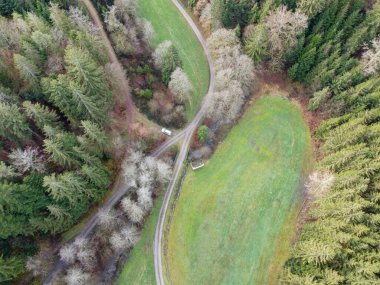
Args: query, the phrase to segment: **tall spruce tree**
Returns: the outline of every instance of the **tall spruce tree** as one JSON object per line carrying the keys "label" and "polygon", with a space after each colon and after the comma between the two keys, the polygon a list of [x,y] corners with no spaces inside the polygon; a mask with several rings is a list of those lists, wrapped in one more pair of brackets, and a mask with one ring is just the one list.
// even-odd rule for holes
{"label": "tall spruce tree", "polygon": [[22,141],[27,139],[31,136],[31,131],[26,120],[25,116],[15,104],[10,104],[0,103],[0,135],[4,138],[13,138],[19,140],[17,141]]}

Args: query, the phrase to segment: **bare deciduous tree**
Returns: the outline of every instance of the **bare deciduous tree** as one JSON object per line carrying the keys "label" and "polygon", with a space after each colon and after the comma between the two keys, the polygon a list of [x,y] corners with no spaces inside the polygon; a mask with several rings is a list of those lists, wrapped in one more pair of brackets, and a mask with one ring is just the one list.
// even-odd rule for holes
{"label": "bare deciduous tree", "polygon": [[236,67],[236,59],[240,56],[242,52],[239,44],[234,46],[227,46],[219,49],[219,54],[217,58],[215,60],[215,68],[217,71],[221,71],[221,70],[230,68],[233,69]]}
{"label": "bare deciduous tree", "polygon": [[107,63],[105,66],[105,75],[108,82],[110,82],[113,89],[119,91],[126,91],[124,90],[120,90],[121,86],[120,82],[121,82],[126,79],[126,74],[125,70],[121,67],[121,65],[114,63]]}
{"label": "bare deciduous tree", "polygon": [[307,16],[299,11],[298,10],[294,12],[287,10],[286,6],[280,6],[275,10],[271,11],[265,20],[265,24],[269,32],[269,47],[272,60],[272,67],[275,69],[281,68],[283,63],[283,58],[297,43],[297,37],[302,33],[303,33],[307,26]]}
{"label": "bare deciduous tree", "polygon": [[14,49],[18,49],[19,47],[20,41],[20,37],[19,30],[15,22],[8,19],[4,17],[0,17],[0,48],[6,48],[11,50]]}
{"label": "bare deciduous tree", "polygon": [[139,231],[138,230],[135,226],[127,226],[121,230],[121,233],[125,240],[126,240],[127,246],[128,248],[132,247],[138,242],[140,235]]}
{"label": "bare deciduous tree", "polygon": [[191,95],[193,91],[193,87],[188,77],[184,71],[181,68],[177,67],[173,73],[171,75],[171,79],[169,83],[169,88],[170,90],[173,94],[180,102],[185,102],[183,101],[187,100],[191,103]]}
{"label": "bare deciduous tree", "polygon": [[154,172],[147,170],[148,171],[144,171],[140,172],[139,179],[138,177],[139,185],[142,187],[151,187],[153,185],[154,181]]}
{"label": "bare deciduous tree", "polygon": [[211,3],[207,3],[202,10],[200,15],[200,19],[199,19],[202,26],[206,31],[210,31],[212,27],[212,18]]}
{"label": "bare deciduous tree", "polygon": [[139,164],[143,159],[143,153],[136,147],[134,151],[133,149],[129,155],[128,160],[129,161],[134,164]]}
{"label": "bare deciduous tree", "polygon": [[116,213],[112,210],[107,210],[101,209],[98,213],[99,225],[105,230],[109,230],[113,228],[114,228],[115,224],[117,221]]}
{"label": "bare deciduous tree", "polygon": [[380,71],[380,67],[380,36],[378,37],[372,41],[371,46],[372,47],[366,46],[366,50],[363,55],[362,58],[363,72],[367,75],[373,75]]}
{"label": "bare deciduous tree", "polygon": [[235,119],[239,112],[244,102],[244,93],[240,86],[240,84],[236,81],[231,81],[228,88],[218,92],[214,92],[213,96],[211,98],[210,106],[209,111],[210,115],[212,115],[214,119],[225,120],[230,121]]}
{"label": "bare deciduous tree", "polygon": [[229,121],[235,119],[243,105],[245,96],[247,96],[254,81],[254,68],[252,60],[247,56],[242,54],[242,50],[234,32],[230,30],[220,29],[213,33],[208,40],[208,44],[215,60],[215,69],[217,72],[215,80],[215,91],[211,98],[209,106],[209,115],[216,119]]}
{"label": "bare deciduous tree", "polygon": [[88,244],[88,240],[86,238],[80,237],[78,237],[74,240],[73,245],[78,248],[76,249],[81,249],[86,248]]}
{"label": "bare deciduous tree", "polygon": [[255,79],[253,60],[243,53],[236,58],[234,69],[234,76],[233,78],[238,81],[242,84],[242,87],[245,92],[245,93],[250,91],[249,90],[253,83]]}
{"label": "bare deciduous tree", "polygon": [[124,228],[119,232],[114,232],[111,237],[110,241],[112,248],[116,251],[125,250],[132,247],[138,242],[139,238],[139,233],[136,227],[132,226],[128,226]]}
{"label": "bare deciduous tree", "polygon": [[[28,35],[31,33],[31,29],[28,24],[25,20],[22,15],[15,13],[13,13],[13,19],[15,23],[17,28],[21,34]],[[53,3],[52,5],[54,5]]]}
{"label": "bare deciduous tree", "polygon": [[155,50],[152,56],[153,58],[154,64],[156,68],[161,70],[162,68],[164,63],[164,59],[172,45],[172,42],[170,41],[165,41],[161,43],[160,43]]}
{"label": "bare deciduous tree", "polygon": [[198,0],[193,10],[195,16],[198,17],[200,16],[202,12],[209,3],[208,4],[208,0]]}
{"label": "bare deciduous tree", "polygon": [[144,40],[146,44],[151,45],[154,37],[155,33],[154,29],[152,25],[148,20],[144,19],[142,19],[141,24],[141,29],[143,37],[143,41]]}
{"label": "bare deciduous tree", "polygon": [[210,37],[207,40],[207,44],[211,52],[212,56],[216,59],[220,58],[221,56],[222,51],[229,47],[233,47],[238,46],[239,42],[234,31],[233,30],[229,30],[222,28],[224,29],[219,29],[212,33]]}
{"label": "bare deciduous tree", "polygon": [[133,201],[130,198],[126,197],[121,202],[121,204],[122,208],[132,222],[137,224],[142,222],[144,218],[145,214],[143,210]]}
{"label": "bare deciduous tree", "polygon": [[86,270],[90,270],[93,269],[96,264],[96,258],[94,249],[87,247],[80,249],[77,254],[77,258],[80,263]]}
{"label": "bare deciduous tree", "polygon": [[123,165],[123,173],[125,181],[131,185],[132,186],[138,185],[137,184],[137,178],[138,172],[137,174],[137,169],[136,165],[129,161],[126,161]]}
{"label": "bare deciduous tree", "polygon": [[114,4],[114,6],[111,6],[105,15],[104,20],[104,21],[107,25],[107,30],[110,32],[114,32],[118,30],[123,28],[123,25],[119,20],[117,16],[117,8]]}
{"label": "bare deciduous tree", "polygon": [[172,169],[169,164],[161,160],[158,160],[157,163],[157,169],[158,173],[157,175],[158,181],[162,183],[166,183],[170,180],[172,173]]}
{"label": "bare deciduous tree", "polygon": [[77,248],[75,245],[71,244],[66,244],[68,245],[65,245],[60,249],[59,254],[62,260],[69,264],[73,264],[74,263],[76,258]]}
{"label": "bare deciduous tree", "polygon": [[136,0],[118,0],[120,1],[115,1],[115,3],[120,10],[122,12],[126,14],[130,17],[136,18],[137,17],[138,9],[138,5]]}
{"label": "bare deciduous tree", "polygon": [[110,239],[110,243],[115,252],[122,250],[124,250],[127,248],[125,239],[124,238],[119,232],[115,232],[111,235]]}
{"label": "bare deciduous tree", "polygon": [[113,147],[119,152],[122,150],[123,144],[123,140],[121,136],[119,135],[117,135],[113,137],[112,142]]}
{"label": "bare deciduous tree", "polygon": [[57,54],[53,54],[49,56],[47,62],[46,72],[50,74],[53,73],[59,73],[63,71],[64,69],[64,61],[62,57]]}
{"label": "bare deciduous tree", "polygon": [[153,157],[149,156],[145,158],[144,162],[147,166],[147,168],[152,170],[157,168],[157,160]]}
{"label": "bare deciduous tree", "polygon": [[72,23],[75,23],[76,25],[79,29],[94,35],[99,36],[99,32],[100,32],[99,28],[91,21],[90,21],[88,16],[83,13],[81,9],[74,7],[71,6],[69,12],[69,17]]}
{"label": "bare deciduous tree", "polygon": [[216,90],[219,91],[223,89],[228,87],[230,82],[234,80],[240,83],[243,90],[245,96],[249,94],[250,89],[255,80],[254,68],[252,60],[247,56],[241,53],[241,49],[229,49],[229,53],[223,53],[223,57],[215,61],[215,67],[218,71],[216,75]]}
{"label": "bare deciduous tree", "polygon": [[[111,37],[115,45],[116,51],[122,54],[133,52],[139,47],[139,43],[137,37],[136,25],[135,21],[135,17],[127,14],[133,10],[132,6],[128,7],[123,4],[121,5],[114,5],[110,7],[108,12],[105,15],[105,21],[107,28],[107,30],[111,32]],[[125,1],[120,1],[117,3],[124,2]],[[126,1],[129,2],[134,2],[132,1]]]}
{"label": "bare deciduous tree", "polygon": [[69,269],[68,268],[66,276],[64,278],[68,285],[82,285],[89,284],[86,282],[88,282],[90,278],[90,274],[83,271],[81,268],[77,267],[73,267]]}
{"label": "bare deciduous tree", "polygon": [[153,206],[153,202],[151,190],[149,188],[145,187],[141,188],[140,187],[137,191],[138,199],[138,205],[146,212],[150,212]]}
{"label": "bare deciduous tree", "polygon": [[327,171],[314,171],[313,173],[309,175],[308,181],[305,185],[306,188],[309,194],[313,196],[319,196],[329,190],[334,181],[334,175]]}
{"label": "bare deciduous tree", "polygon": [[43,159],[39,154],[39,153],[38,149],[37,149],[29,147],[24,150],[18,149],[13,150],[11,154],[9,156],[11,163],[20,173],[25,173],[29,171],[35,171],[41,173],[45,172],[45,166],[43,160]]}
{"label": "bare deciduous tree", "polygon": [[27,260],[26,264],[26,268],[33,273],[33,276],[41,276],[39,275],[45,276],[49,271],[53,263],[52,254],[51,256],[50,248],[46,248],[45,250],[41,250],[36,256],[30,257]]}

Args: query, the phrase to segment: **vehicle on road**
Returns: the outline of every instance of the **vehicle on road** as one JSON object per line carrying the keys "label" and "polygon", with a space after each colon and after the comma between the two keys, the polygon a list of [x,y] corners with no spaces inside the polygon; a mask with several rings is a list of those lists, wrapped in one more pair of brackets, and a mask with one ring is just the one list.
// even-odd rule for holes
{"label": "vehicle on road", "polygon": [[169,130],[165,128],[162,128],[161,131],[162,133],[168,136],[171,136],[172,135],[172,131]]}

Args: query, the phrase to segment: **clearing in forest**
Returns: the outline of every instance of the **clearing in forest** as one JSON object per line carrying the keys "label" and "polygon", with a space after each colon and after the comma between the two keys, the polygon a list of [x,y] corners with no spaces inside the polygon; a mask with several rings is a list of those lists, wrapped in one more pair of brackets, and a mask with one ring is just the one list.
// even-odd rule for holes
{"label": "clearing in forest", "polygon": [[139,0],[139,12],[141,16],[151,22],[155,31],[155,35],[153,45],[155,47],[162,42],[169,39],[177,49],[183,64],[183,68],[190,80],[194,88],[191,105],[187,104],[187,115],[190,120],[198,110],[208,89],[209,79],[209,72],[207,60],[203,52],[203,50],[194,33],[184,18],[170,0]]}
{"label": "clearing in forest", "polygon": [[287,256],[299,206],[300,186],[304,170],[310,160],[310,135],[300,110],[286,98],[278,96],[266,96],[255,101],[253,106],[248,109],[240,121],[231,131],[204,168],[196,171],[190,171],[184,182],[167,238],[167,254],[164,263],[170,276],[166,276],[170,284],[270,284],[275,283],[275,277]]}

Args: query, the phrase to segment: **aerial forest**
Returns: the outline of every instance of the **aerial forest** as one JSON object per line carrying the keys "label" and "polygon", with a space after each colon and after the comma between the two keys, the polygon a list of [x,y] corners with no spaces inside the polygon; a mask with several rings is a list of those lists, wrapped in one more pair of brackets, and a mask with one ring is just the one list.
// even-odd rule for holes
{"label": "aerial forest", "polygon": [[[183,51],[178,43],[169,39],[158,41],[152,23],[139,14],[139,0],[101,0],[91,1],[102,24],[97,23],[80,0],[0,0],[0,284],[19,284],[23,280],[41,282],[58,259],[71,266],[61,277],[65,284],[97,284],[94,277],[115,254],[132,250],[144,229],[144,222],[173,176],[172,167],[181,148],[170,147],[170,154],[161,159],[148,155],[166,141],[160,127],[171,128],[178,133],[191,123],[207,92],[208,76],[200,83],[188,62],[193,61],[190,51]],[[266,74],[283,78],[303,92],[300,96],[306,104],[306,114],[320,118],[312,132],[315,165],[303,182],[304,216],[294,235],[291,252],[281,270],[277,284],[292,285],[313,285],[380,284],[380,1],[372,0],[189,0],[181,2],[199,25],[206,42],[215,73],[213,93],[207,95],[207,110],[192,137],[191,153],[209,158],[225,135],[219,135],[220,128],[226,133],[237,124],[252,100],[256,83]],[[132,189],[108,210],[99,212],[95,235],[85,240],[63,237],[101,207],[118,183],[123,183]],[[208,75],[209,70],[202,65],[195,73]]]}

